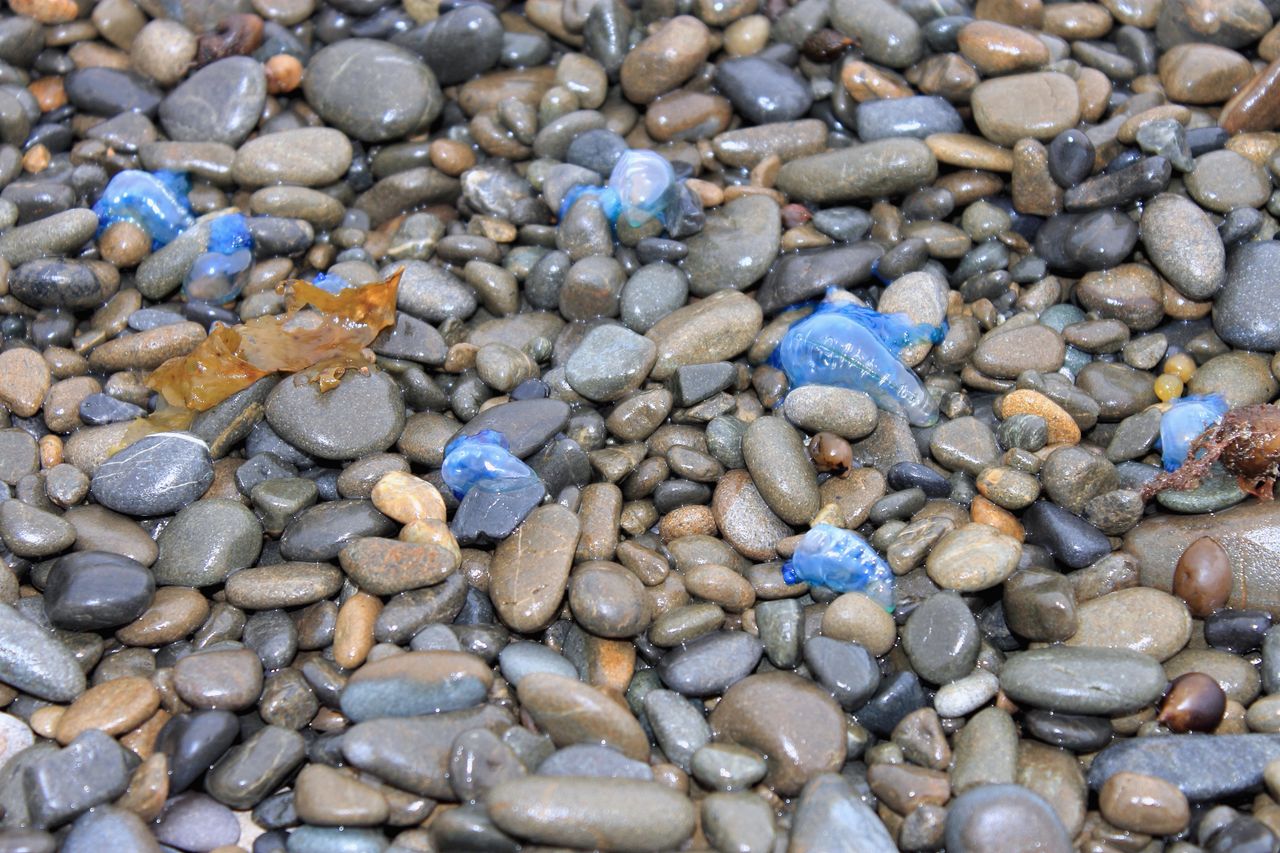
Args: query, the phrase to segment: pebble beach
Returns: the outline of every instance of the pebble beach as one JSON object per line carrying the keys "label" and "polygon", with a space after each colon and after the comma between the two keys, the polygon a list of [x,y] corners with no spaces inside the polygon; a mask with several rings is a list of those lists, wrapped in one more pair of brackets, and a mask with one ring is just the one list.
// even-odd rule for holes
{"label": "pebble beach", "polygon": [[1280,818],[1280,471],[1280,125],[1280,0],[8,0],[0,10],[0,853],[548,853],[581,849],[630,853],[1279,853]]}

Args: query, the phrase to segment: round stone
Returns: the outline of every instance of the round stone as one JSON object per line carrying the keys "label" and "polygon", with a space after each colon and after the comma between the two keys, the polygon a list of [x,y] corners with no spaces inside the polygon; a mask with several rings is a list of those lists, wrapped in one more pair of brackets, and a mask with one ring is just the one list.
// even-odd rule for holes
{"label": "round stone", "polygon": [[[317,384],[286,379],[278,384],[268,397],[265,408],[267,421],[280,437],[304,452],[323,459],[340,460],[352,459],[388,449],[399,437],[405,425],[405,410],[401,388],[391,377],[377,370],[364,374],[348,370],[336,388],[323,392]],[[350,417],[352,412],[360,412],[360,418]]]}
{"label": "round stone", "polygon": [[424,130],[433,122],[443,108],[443,95],[433,72],[409,51],[381,41],[353,37],[327,46],[312,56],[304,75],[303,90],[308,102],[326,121],[354,138],[367,142],[381,142]]}

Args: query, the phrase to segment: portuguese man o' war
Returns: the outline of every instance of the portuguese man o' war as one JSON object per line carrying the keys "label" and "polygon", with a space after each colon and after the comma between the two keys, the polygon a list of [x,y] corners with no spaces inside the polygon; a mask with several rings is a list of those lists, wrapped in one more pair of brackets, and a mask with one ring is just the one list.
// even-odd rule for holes
{"label": "portuguese man o' war", "polygon": [[677,187],[675,172],[671,164],[659,154],[649,150],[634,149],[624,152],[614,167],[606,187],[577,186],[567,193],[560,207],[560,218],[563,219],[575,202],[584,196],[596,196],[603,212],[610,222],[616,224],[621,216],[630,227],[639,227],[656,218],[667,225],[667,210],[675,199]]}
{"label": "portuguese man o' war", "polygon": [[234,300],[247,282],[252,259],[253,241],[245,217],[237,212],[214,218],[209,224],[209,236],[207,250],[196,258],[186,276],[182,290],[189,299],[219,304]]}
{"label": "portuguese man o' war", "polygon": [[509,443],[500,432],[493,430],[481,430],[473,435],[458,436],[447,444],[441,472],[442,478],[457,499],[461,499],[474,488],[492,492],[501,492],[522,489],[532,480],[541,482],[536,473],[517,457],[509,452]]}
{"label": "portuguese man o' war", "polygon": [[923,342],[938,343],[945,333],[945,326],[935,327],[925,324],[912,324],[904,314],[885,314],[850,302],[832,300],[830,291],[827,299],[818,305],[813,314],[792,325],[773,354],[771,362],[785,372],[792,388],[813,384],[837,386],[868,393],[880,408],[905,416],[912,425],[921,427],[934,425],[939,417],[938,406],[916,374],[898,359],[898,352]]}
{"label": "portuguese man o' war", "polygon": [[1186,461],[1191,444],[1207,429],[1221,421],[1229,408],[1225,400],[1217,395],[1187,397],[1173,400],[1169,408],[1162,415],[1160,423],[1160,446],[1164,471],[1175,471]]}
{"label": "portuguese man o' war", "polygon": [[140,227],[151,237],[153,251],[167,245],[193,224],[194,218],[186,195],[190,190],[190,182],[185,174],[168,171],[149,172],[138,170],[123,170],[113,177],[92,209],[99,219],[98,237],[114,222],[129,221]]}
{"label": "portuguese man o' war", "polygon": [[784,581],[789,584],[804,582],[829,588],[837,592],[862,592],[889,611],[894,609],[894,575],[889,566],[868,542],[856,533],[826,524],[816,524],[804,535],[790,560],[783,564],[782,573]]}

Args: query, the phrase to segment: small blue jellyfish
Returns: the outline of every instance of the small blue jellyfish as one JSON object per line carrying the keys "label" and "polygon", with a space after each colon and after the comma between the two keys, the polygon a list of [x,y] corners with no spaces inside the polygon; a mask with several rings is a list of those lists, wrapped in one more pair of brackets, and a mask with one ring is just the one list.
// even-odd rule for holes
{"label": "small blue jellyfish", "polygon": [[320,272],[313,279],[312,284],[318,288],[329,293],[337,294],[349,288],[353,285],[346,279],[339,275]]}
{"label": "small blue jellyfish", "polygon": [[441,472],[442,478],[457,499],[461,499],[473,488],[496,492],[519,489],[539,479],[536,473],[517,457],[510,453],[508,442],[500,432],[493,430],[481,430],[473,435],[458,436],[447,444]]}
{"label": "small blue jellyfish", "polygon": [[872,546],[856,533],[826,524],[818,524],[813,526],[802,538],[791,559],[782,565],[783,580],[789,584],[804,582],[829,588],[837,592],[862,592],[890,612],[894,609],[894,575],[888,564],[882,559]]}
{"label": "small blue jellyfish", "polygon": [[785,372],[792,388],[813,384],[838,386],[868,393],[880,408],[904,415],[913,426],[931,426],[938,420],[938,407],[916,374],[899,360],[898,355],[903,349],[925,342],[938,343],[945,335],[945,326],[935,327],[925,324],[912,324],[904,314],[886,314],[849,302],[831,300],[831,291],[810,316],[792,325],[773,354],[772,363]]}
{"label": "small blue jellyfish", "polygon": [[666,159],[652,151],[633,148],[622,155],[614,167],[606,186],[602,188],[580,185],[570,190],[562,202],[559,215],[562,220],[576,201],[583,196],[596,196],[607,219],[614,225],[622,216],[630,227],[639,227],[654,219],[661,221],[665,227],[667,210],[676,196],[677,184],[674,169]]}
{"label": "small blue jellyfish", "polygon": [[187,197],[191,185],[184,174],[167,171],[148,172],[137,170],[124,170],[113,177],[92,209],[99,219],[98,236],[116,221],[129,221],[141,227],[152,239],[152,249],[156,250],[168,244],[193,224],[194,219]]}
{"label": "small blue jellyfish", "polygon": [[1205,430],[1219,422],[1230,408],[1223,398],[1215,394],[1211,395],[1187,397],[1174,400],[1161,417],[1159,442],[1165,471],[1175,471],[1185,462],[1191,445]]}
{"label": "small blue jellyfish", "polygon": [[244,216],[237,212],[215,218],[209,224],[208,250],[197,257],[185,277],[183,292],[191,300],[220,304],[234,300],[247,282],[252,259],[253,240]]}

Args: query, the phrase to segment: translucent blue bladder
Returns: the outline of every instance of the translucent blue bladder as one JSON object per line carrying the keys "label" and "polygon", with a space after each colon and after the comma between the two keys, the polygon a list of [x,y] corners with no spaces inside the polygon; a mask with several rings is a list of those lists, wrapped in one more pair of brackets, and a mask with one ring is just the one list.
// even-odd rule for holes
{"label": "translucent blue bladder", "polygon": [[330,293],[336,294],[352,286],[350,282],[341,276],[322,272],[316,274],[312,283],[318,288]]}
{"label": "translucent blue bladder", "polygon": [[945,334],[945,326],[936,327],[925,324],[912,324],[904,314],[886,314],[846,301],[833,301],[830,294],[812,314],[792,325],[773,354],[771,362],[785,372],[792,388],[813,384],[831,385],[866,392],[881,409],[904,415],[913,426],[930,426],[938,420],[938,407],[916,374],[898,359],[904,349],[924,342],[939,343]]}
{"label": "translucent blue bladder", "polygon": [[659,154],[649,150],[633,149],[622,154],[615,166],[605,187],[576,186],[567,193],[559,209],[562,220],[576,201],[585,196],[595,196],[608,220],[615,225],[622,216],[630,227],[639,227],[656,218],[666,224],[667,209],[676,196],[676,176],[671,164]]}
{"label": "translucent blue bladder", "polygon": [[838,592],[862,592],[889,611],[894,609],[894,576],[892,570],[869,543],[856,533],[826,524],[818,524],[813,526],[802,538],[791,559],[782,566],[782,575],[785,582],[791,584],[803,582],[826,587]]}
{"label": "translucent blue bladder", "polygon": [[1175,399],[1161,417],[1159,442],[1164,470],[1169,471],[1178,470],[1186,460],[1191,445],[1197,437],[1210,427],[1218,423],[1229,409],[1229,405],[1219,395],[1206,395]]}
{"label": "translucent blue bladder", "polygon": [[509,443],[499,431],[482,429],[473,435],[457,437],[447,444],[441,472],[442,478],[457,499],[461,499],[474,488],[495,492],[510,491],[524,488],[531,481],[539,481],[537,474],[517,457],[509,452]]}
{"label": "translucent blue bladder", "polygon": [[99,237],[107,227],[119,221],[130,221],[142,228],[152,239],[152,250],[164,247],[194,223],[194,219],[187,197],[191,185],[185,174],[167,171],[148,172],[137,170],[124,170],[113,177],[92,209],[99,218]]}
{"label": "translucent blue bladder", "polygon": [[213,219],[209,224],[208,250],[197,257],[185,277],[183,291],[189,299],[218,304],[235,300],[247,282],[252,259],[253,240],[244,215],[233,213]]}

